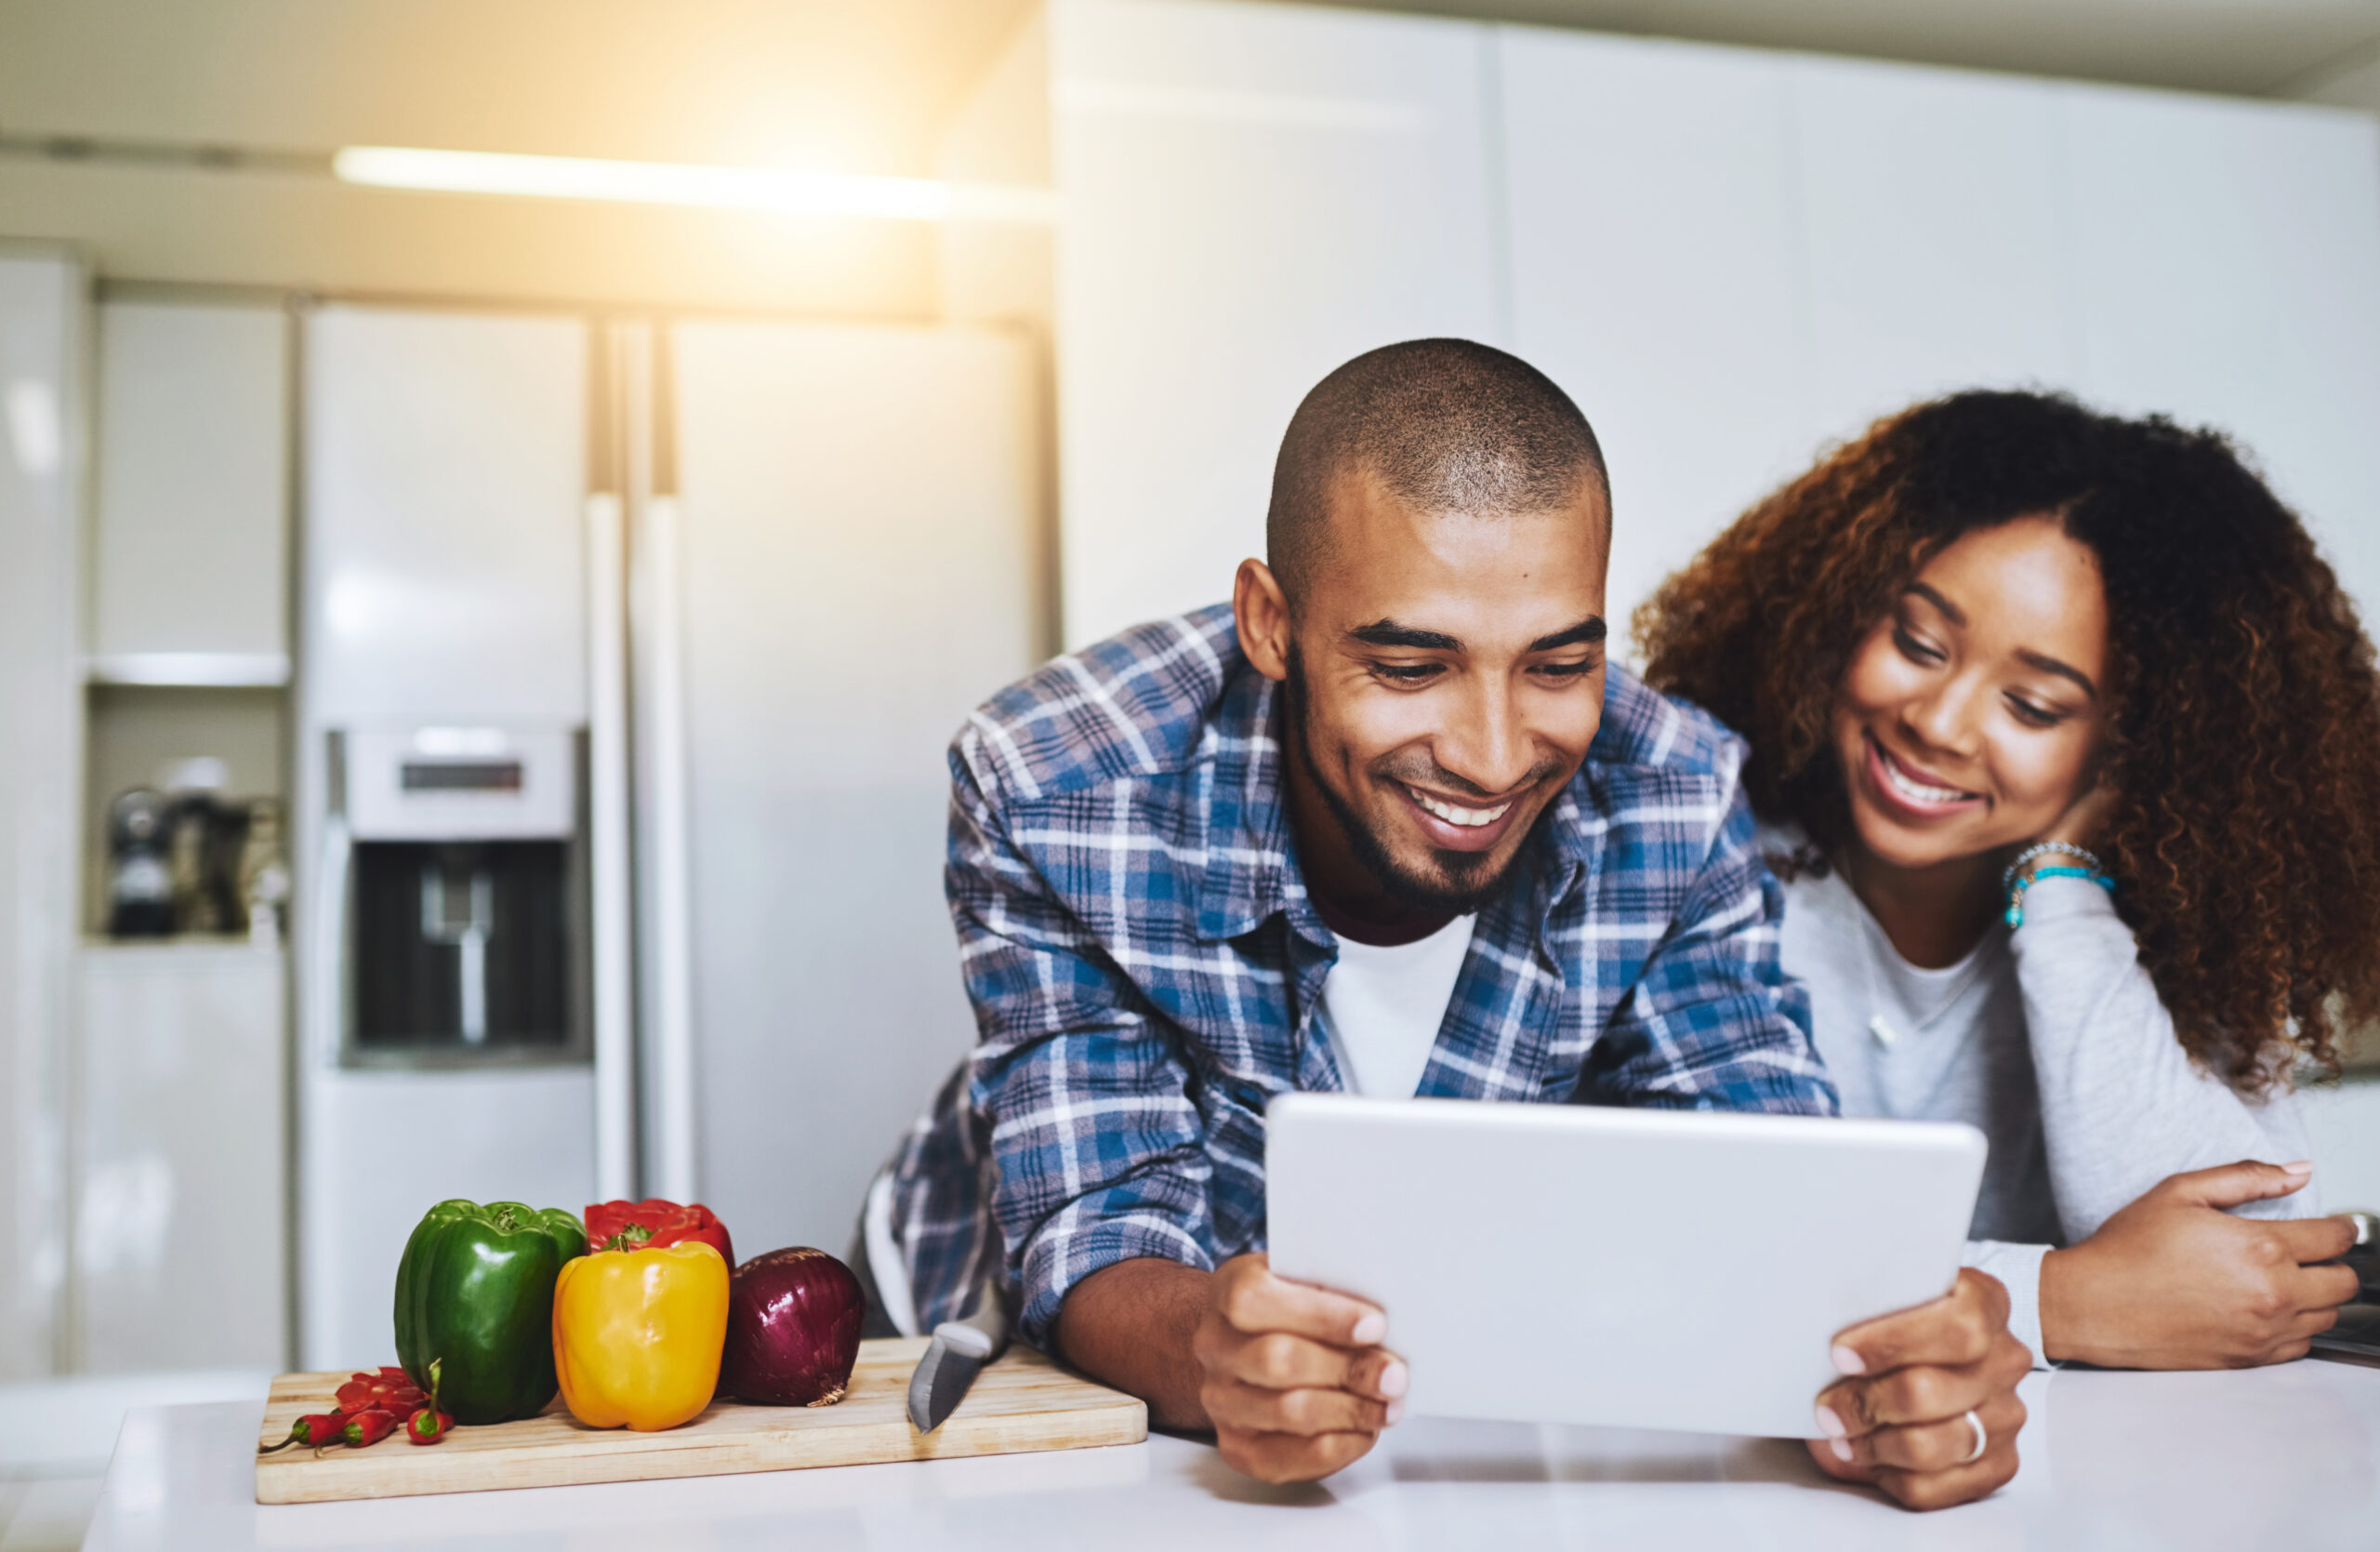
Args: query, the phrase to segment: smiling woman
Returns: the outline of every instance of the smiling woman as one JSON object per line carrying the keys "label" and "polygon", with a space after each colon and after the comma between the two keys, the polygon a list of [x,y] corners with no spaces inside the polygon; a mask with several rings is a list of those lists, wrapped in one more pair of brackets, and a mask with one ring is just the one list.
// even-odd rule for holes
{"label": "smiling woman", "polygon": [[2334,1068],[2340,1035],[2380,1014],[2380,683],[2357,615],[2305,530],[2218,434],[2099,416],[2058,397],[1978,391],[1920,406],[1881,423],[1748,513],[1639,613],[1652,683],[1711,709],[1751,741],[1746,784],[1789,879],[1784,963],[1811,985],[1817,1041],[1851,1112],[1975,1121],[1993,1140],[1974,1259],[2011,1283],[2016,1329],[2041,1355],[2151,1368],[2267,1361],[2300,1355],[2354,1282],[2320,1262],[2345,1247],[2340,1222],[2249,1224],[2311,1212],[2304,1131],[2290,1090],[2297,1069]]}

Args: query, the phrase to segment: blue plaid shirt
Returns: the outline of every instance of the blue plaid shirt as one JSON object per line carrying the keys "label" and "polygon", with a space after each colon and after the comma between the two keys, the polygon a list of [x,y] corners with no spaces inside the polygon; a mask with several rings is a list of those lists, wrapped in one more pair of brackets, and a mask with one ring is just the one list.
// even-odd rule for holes
{"label": "blue plaid shirt", "polygon": [[[1046,1347],[1065,1293],[1087,1276],[1125,1258],[1158,1256],[1203,1268],[1265,1244],[1264,1109],[1275,1093],[1347,1087],[1316,1013],[1338,948],[1302,884],[1281,788],[1281,696],[1240,654],[1227,606],[1138,628],[1052,662],[979,709],[956,738],[945,882],[980,1041],[906,1137],[892,1164],[892,1225],[921,1328],[962,1312],[996,1264],[1024,1339]],[[1483,908],[1418,1093],[1468,1098],[1833,1113],[1836,1099],[1812,1046],[1806,996],[1778,968],[1780,891],[1755,852],[1752,817],[1738,780],[1744,746],[1701,711],[1661,696],[1613,666],[1590,755],[1526,842],[1502,895]]]}

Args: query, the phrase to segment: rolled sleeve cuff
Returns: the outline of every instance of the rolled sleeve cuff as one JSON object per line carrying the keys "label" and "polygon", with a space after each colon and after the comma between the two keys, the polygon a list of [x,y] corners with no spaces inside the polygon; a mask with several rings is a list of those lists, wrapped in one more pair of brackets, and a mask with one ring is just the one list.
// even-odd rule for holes
{"label": "rolled sleeve cuff", "polygon": [[1065,1296],[1073,1287],[1098,1271],[1123,1261],[1144,1258],[1166,1259],[1200,1270],[1212,1270],[1213,1258],[1200,1240],[1170,1214],[1144,1212],[1101,1213],[1091,1198],[1057,1214],[1028,1245],[1021,1266],[1022,1305],[1016,1334],[1043,1352],[1055,1353],[1055,1325]]}
{"label": "rolled sleeve cuff", "polygon": [[1962,1264],[1997,1278],[2006,1289],[2010,1299],[2009,1332],[2030,1351],[2034,1369],[2046,1370],[2055,1367],[2045,1357],[2041,1329],[2039,1286],[2042,1259],[2053,1246],[1993,1241],[1969,1241]]}

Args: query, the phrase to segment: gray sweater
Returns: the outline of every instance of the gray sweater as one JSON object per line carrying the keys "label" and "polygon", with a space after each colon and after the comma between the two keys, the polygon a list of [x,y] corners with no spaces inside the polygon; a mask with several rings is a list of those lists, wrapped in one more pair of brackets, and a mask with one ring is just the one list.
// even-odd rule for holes
{"label": "gray sweater", "polygon": [[[1969,1121],[1987,1134],[1990,1152],[1970,1231],[1967,1263],[2002,1279],[2012,1295],[2011,1329],[2044,1366],[2038,1315],[2040,1259],[2049,1249],[2077,1242],[2166,1175],[2251,1158],[2286,1163],[2310,1154],[2294,1094],[2253,1101],[2195,1067],[2181,1047],[2126,927],[2102,888],[2083,879],[2048,879],[2028,889],[2022,927],[1994,926],[1961,963],[1936,971],[1909,965],[1839,873],[1791,881],[1781,940],[1783,968],[1810,988],[1816,1041],[1850,1115]],[[2311,1185],[2294,1195],[2237,1209],[2243,1216],[2296,1217],[2318,1212]]]}

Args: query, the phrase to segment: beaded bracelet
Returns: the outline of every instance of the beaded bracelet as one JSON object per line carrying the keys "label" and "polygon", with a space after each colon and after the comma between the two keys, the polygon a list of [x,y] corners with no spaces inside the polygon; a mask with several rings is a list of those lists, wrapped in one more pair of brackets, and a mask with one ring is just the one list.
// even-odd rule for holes
{"label": "beaded bracelet", "polygon": [[2103,862],[2093,853],[2078,845],[2058,842],[2034,843],[2021,851],[2003,870],[2002,884],[2004,892],[2014,884],[2018,870],[2030,860],[2046,855],[2062,855],[2075,857],[2095,872],[2104,874],[2107,870]]}
{"label": "beaded bracelet", "polygon": [[2022,900],[2026,890],[2033,883],[2044,878],[2068,877],[2091,880],[2111,894],[2115,887],[2115,881],[2106,874],[2081,868],[2057,866],[2039,869],[2027,877],[2015,881],[2010,888],[2004,921],[2013,929],[2023,924]]}

